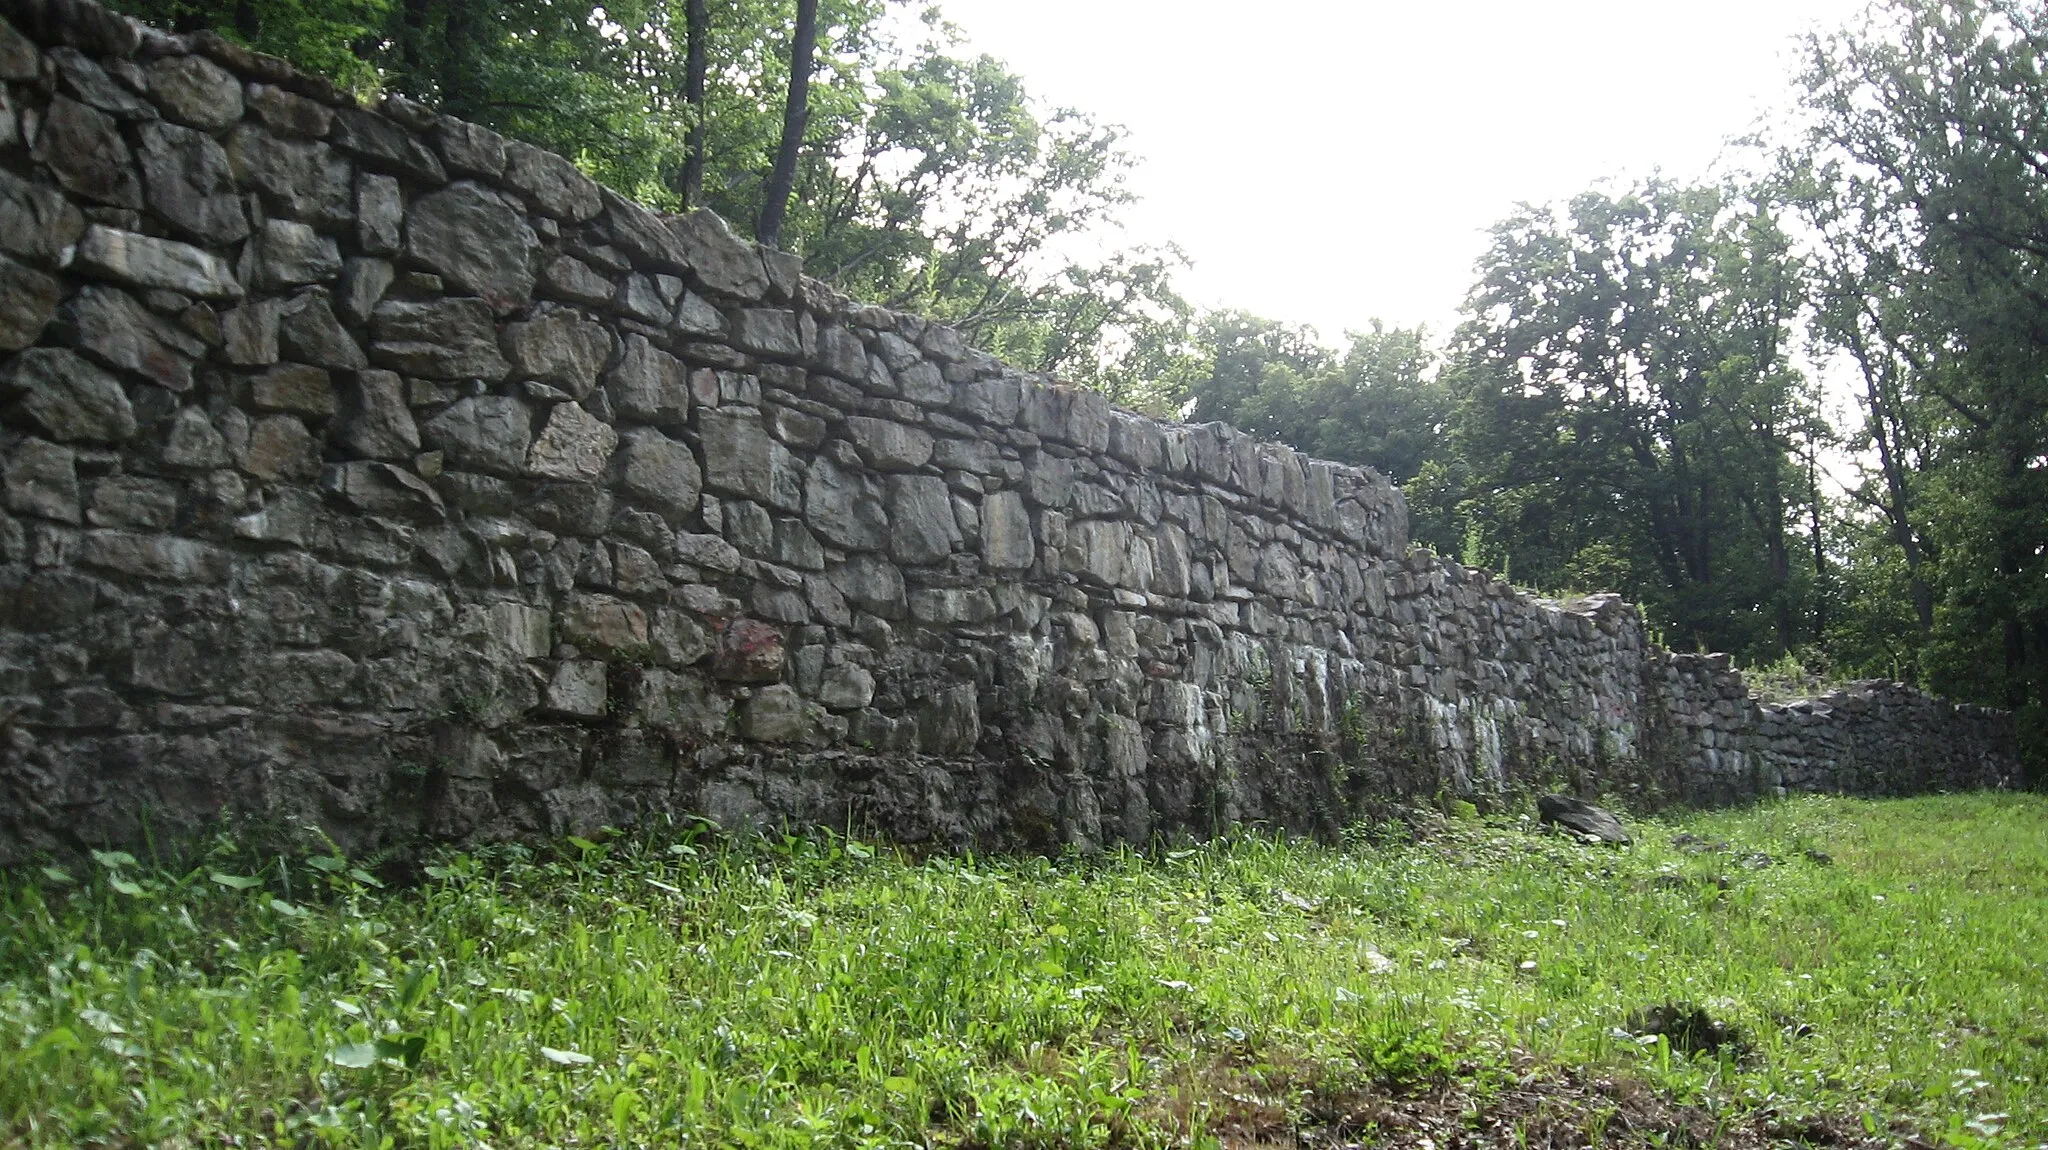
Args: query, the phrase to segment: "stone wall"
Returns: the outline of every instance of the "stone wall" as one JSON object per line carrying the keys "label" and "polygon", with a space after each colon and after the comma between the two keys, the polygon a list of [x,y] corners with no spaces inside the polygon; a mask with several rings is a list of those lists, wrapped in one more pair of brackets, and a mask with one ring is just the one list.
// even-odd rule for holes
{"label": "stone wall", "polygon": [[939,845],[1050,849],[1263,823],[1325,833],[1380,802],[1561,783],[1655,799],[1735,800],[1791,787],[1871,792],[2002,784],[2015,770],[2010,719],[1882,684],[1790,708],[1762,707],[1722,661],[1662,653],[1618,599],[1549,603],[1408,546],[1404,501],[1381,477],[1209,426],[1162,424],[1004,366],[939,325],[852,302],[704,214],[663,218],[594,185],[563,159],[396,99],[364,110],[327,84],[208,36],[172,38],[74,0],[43,0],[0,22],[0,732],[0,858],[190,833],[228,812],[318,823],[349,846],[555,834],[695,812],[732,823],[849,825]]}

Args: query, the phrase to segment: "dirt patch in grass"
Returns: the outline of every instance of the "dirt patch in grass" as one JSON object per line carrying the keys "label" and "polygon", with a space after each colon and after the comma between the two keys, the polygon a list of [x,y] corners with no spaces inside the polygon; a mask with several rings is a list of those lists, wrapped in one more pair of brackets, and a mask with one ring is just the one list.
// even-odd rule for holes
{"label": "dirt patch in grass", "polygon": [[1396,1147],[1420,1150],[1557,1150],[1598,1147],[1780,1148],[1823,1147],[1850,1150],[1927,1146],[1902,1130],[1872,1138],[1856,1120],[1831,1116],[1758,1114],[1732,1120],[1699,1106],[1678,1104],[1638,1080],[1546,1065],[1520,1054],[1509,1072],[1489,1076],[1489,1082],[1454,1075],[1422,1083],[1296,1086],[1255,1071],[1220,1066],[1204,1077],[1211,1092],[1194,1109],[1203,1111],[1201,1125],[1226,1150],[1340,1150],[1356,1147]]}

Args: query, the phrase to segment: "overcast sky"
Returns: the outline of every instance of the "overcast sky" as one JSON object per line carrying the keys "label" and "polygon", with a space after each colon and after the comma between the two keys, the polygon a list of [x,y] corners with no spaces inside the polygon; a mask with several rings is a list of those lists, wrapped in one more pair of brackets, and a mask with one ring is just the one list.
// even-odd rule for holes
{"label": "overcast sky", "polygon": [[1372,319],[1443,329],[1453,322],[1489,226],[1519,202],[1560,200],[1605,179],[1663,173],[1690,179],[1708,171],[1726,142],[1786,97],[1793,36],[1815,25],[1840,26],[1862,0],[1473,0],[1464,3],[1288,0],[939,0],[974,48],[1005,60],[1046,104],[1073,106],[1129,128],[1129,146],[1142,160],[1132,187],[1144,198],[1125,214],[1131,240],[1178,242],[1195,263],[1181,285],[1199,305],[1236,307],[1317,327],[1328,342]]}

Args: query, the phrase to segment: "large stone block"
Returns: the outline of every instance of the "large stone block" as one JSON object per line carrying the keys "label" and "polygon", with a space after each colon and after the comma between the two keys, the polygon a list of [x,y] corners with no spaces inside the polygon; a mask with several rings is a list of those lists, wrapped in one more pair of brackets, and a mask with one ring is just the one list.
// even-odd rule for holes
{"label": "large stone block", "polygon": [[448,380],[476,378],[494,382],[503,379],[511,369],[499,352],[497,332],[489,307],[479,299],[457,298],[423,301],[385,300],[373,311],[371,360],[406,375]]}
{"label": "large stone block", "polygon": [[30,423],[58,442],[122,442],[138,430],[133,408],[118,379],[69,350],[36,348],[20,353],[0,371],[0,400],[11,400]]}
{"label": "large stone block", "polygon": [[532,409],[515,397],[482,396],[462,399],[428,421],[422,430],[426,442],[444,451],[450,466],[500,475],[517,475],[523,473],[532,436]]}
{"label": "large stone block", "polygon": [[494,313],[503,314],[522,306],[530,297],[534,286],[533,256],[537,249],[536,238],[519,211],[497,194],[472,181],[462,180],[420,198],[413,205],[405,224],[405,255],[437,272],[455,287],[481,297]]}
{"label": "large stone block", "polygon": [[749,410],[708,410],[700,413],[699,423],[704,452],[704,485],[708,490],[737,495],[784,510],[795,511],[802,507],[803,497],[798,461],[784,446],[768,435],[758,412]]}
{"label": "large stone block", "polygon": [[622,433],[618,461],[620,481],[625,490],[671,521],[678,521],[698,507],[702,485],[702,475],[698,462],[689,447],[651,429],[635,428]]}

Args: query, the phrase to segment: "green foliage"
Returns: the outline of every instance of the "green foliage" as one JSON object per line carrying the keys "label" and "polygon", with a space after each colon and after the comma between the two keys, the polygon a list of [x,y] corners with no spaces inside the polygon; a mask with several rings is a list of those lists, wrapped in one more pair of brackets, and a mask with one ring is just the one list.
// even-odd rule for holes
{"label": "green foliage", "polygon": [[1640,600],[1687,646],[1736,651],[1781,651],[1800,638],[1805,609],[1791,562],[1801,501],[1794,451],[1818,426],[1786,353],[1801,300],[1795,268],[1769,202],[1731,189],[1681,186],[1653,180],[1620,195],[1586,192],[1562,208],[1529,208],[1496,226],[1446,373],[1458,401],[1453,426],[1469,494],[1459,509],[1480,553],[1497,554],[1518,579],[1541,586],[1604,586]]}
{"label": "green foliage", "polygon": [[1840,34],[1811,38],[1803,81],[1804,138],[1785,152],[1796,196],[1820,238],[1818,336],[1853,359],[1861,376],[1860,444],[1878,458],[1854,497],[1871,512],[1870,534],[1888,536],[1898,555],[1870,571],[1889,624],[1872,618],[1876,657],[1896,662],[1902,645],[1915,669],[1958,694],[2008,706],[2048,704],[2048,430],[2048,306],[2038,287],[2048,268],[2048,202],[2038,141],[2048,128],[2048,24],[2040,5],[2019,0],[1891,0]]}
{"label": "green foliage", "polygon": [[[507,848],[434,860],[414,887],[392,891],[340,855],[259,859],[225,844],[186,874],[106,851],[89,870],[0,876],[0,1140],[12,1144],[575,1145],[1217,1145],[1249,1092],[1280,1099],[1288,1123],[1368,1083],[1459,1083],[1482,1103],[1521,1069],[1563,1063],[1630,1078],[1733,1124],[1758,1113],[1859,1115],[1929,1133],[1998,1127],[2015,1147],[2048,1136],[2048,974],[2037,960],[2048,940],[2048,807],[2038,796],[1985,795],[1890,802],[1809,799],[1637,828],[1637,848],[1598,853],[1514,819],[1461,817],[1424,838],[1338,848],[1252,837],[1155,855],[1081,860],[926,858],[833,837],[723,840],[694,827],[668,840],[569,840],[556,852]],[[1621,1029],[1647,1006],[1692,1002],[1746,1034],[1747,1057],[1688,1056]],[[1698,854],[1666,845],[1678,829],[1730,847]]]}

